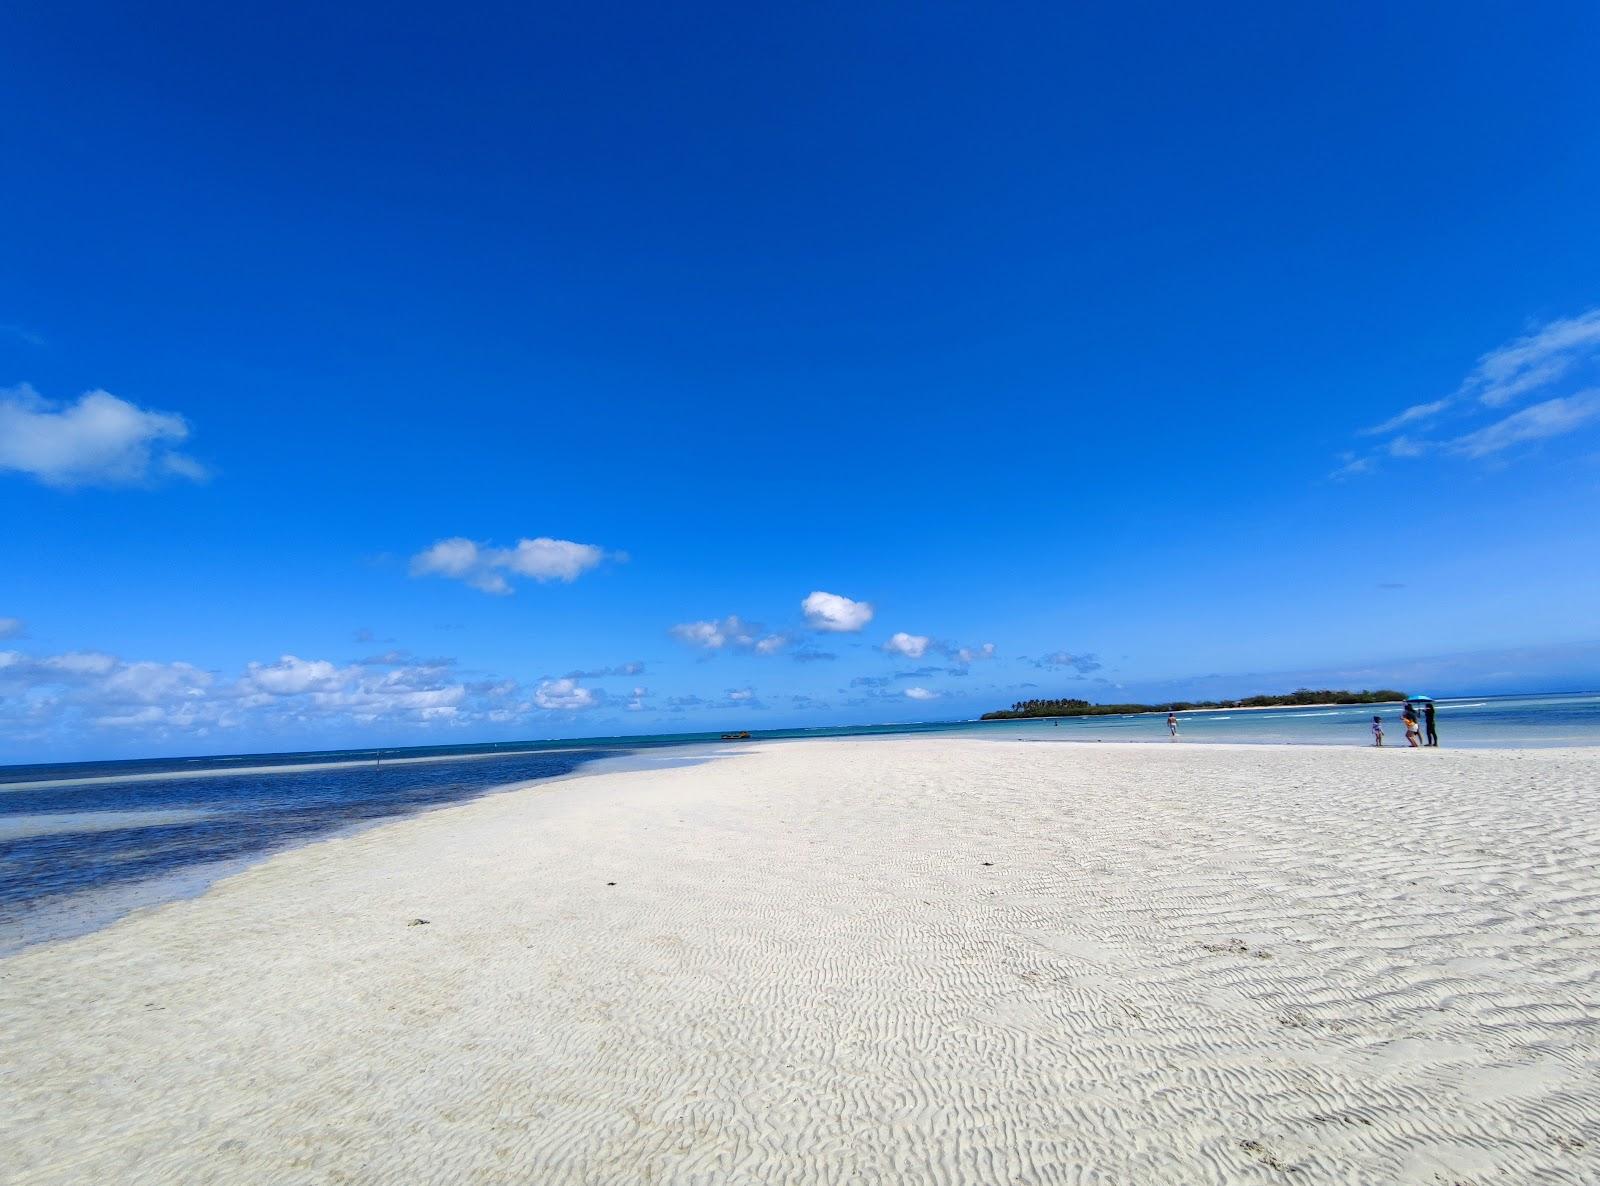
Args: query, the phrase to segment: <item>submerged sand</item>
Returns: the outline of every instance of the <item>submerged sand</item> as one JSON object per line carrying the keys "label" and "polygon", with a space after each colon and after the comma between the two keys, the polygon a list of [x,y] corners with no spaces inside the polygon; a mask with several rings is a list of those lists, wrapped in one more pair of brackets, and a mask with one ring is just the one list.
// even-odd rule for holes
{"label": "submerged sand", "polygon": [[1600,750],[1474,752],[890,739],[761,744],[709,765],[587,777],[483,799],[283,854],[187,900],[0,962],[0,1177],[14,1182],[795,1183],[1574,1183],[1600,1177]]}

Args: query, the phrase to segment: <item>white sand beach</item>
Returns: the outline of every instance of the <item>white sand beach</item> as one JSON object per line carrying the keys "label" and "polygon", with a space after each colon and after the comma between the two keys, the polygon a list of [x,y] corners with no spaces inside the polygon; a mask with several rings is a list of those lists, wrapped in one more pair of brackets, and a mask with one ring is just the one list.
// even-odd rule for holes
{"label": "white sand beach", "polygon": [[903,738],[759,744],[707,765],[579,777],[482,799],[281,854],[188,900],[0,961],[0,1179],[15,1183],[1086,1183],[1150,1186],[1209,1183],[1572,1183],[1600,1181],[1600,750],[1422,751],[1259,746],[1109,745]]}

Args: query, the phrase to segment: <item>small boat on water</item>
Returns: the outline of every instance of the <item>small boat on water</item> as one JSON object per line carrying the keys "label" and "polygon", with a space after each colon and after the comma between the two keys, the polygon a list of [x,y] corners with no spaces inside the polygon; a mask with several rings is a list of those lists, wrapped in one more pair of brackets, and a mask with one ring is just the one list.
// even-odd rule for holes
{"label": "small boat on water", "polygon": [[740,731],[721,734],[721,739],[725,741],[738,740],[747,740],[751,738],[750,731]]}

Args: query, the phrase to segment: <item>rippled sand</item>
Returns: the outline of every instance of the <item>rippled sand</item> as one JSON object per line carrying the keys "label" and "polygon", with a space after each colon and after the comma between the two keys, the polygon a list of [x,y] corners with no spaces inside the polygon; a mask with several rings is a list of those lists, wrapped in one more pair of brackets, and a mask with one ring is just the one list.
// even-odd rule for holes
{"label": "rippled sand", "polygon": [[712,765],[586,777],[466,804],[282,855],[191,900],[0,962],[0,1177],[19,1182],[1034,1183],[1574,1183],[1600,1180],[1600,753],[1084,745],[904,739],[764,744]]}

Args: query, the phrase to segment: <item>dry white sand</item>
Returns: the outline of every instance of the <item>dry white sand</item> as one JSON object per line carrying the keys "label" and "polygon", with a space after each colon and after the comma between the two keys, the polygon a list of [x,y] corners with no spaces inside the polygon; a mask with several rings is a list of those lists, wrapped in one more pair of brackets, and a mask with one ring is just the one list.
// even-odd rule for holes
{"label": "dry white sand", "polygon": [[1567,1183],[1600,1181],[1600,750],[1477,752],[1211,746],[1117,746],[902,739],[762,745],[713,765],[576,779],[466,804],[278,856],[190,900],[0,962],[0,1178],[22,1183],[1046,1183]]}

